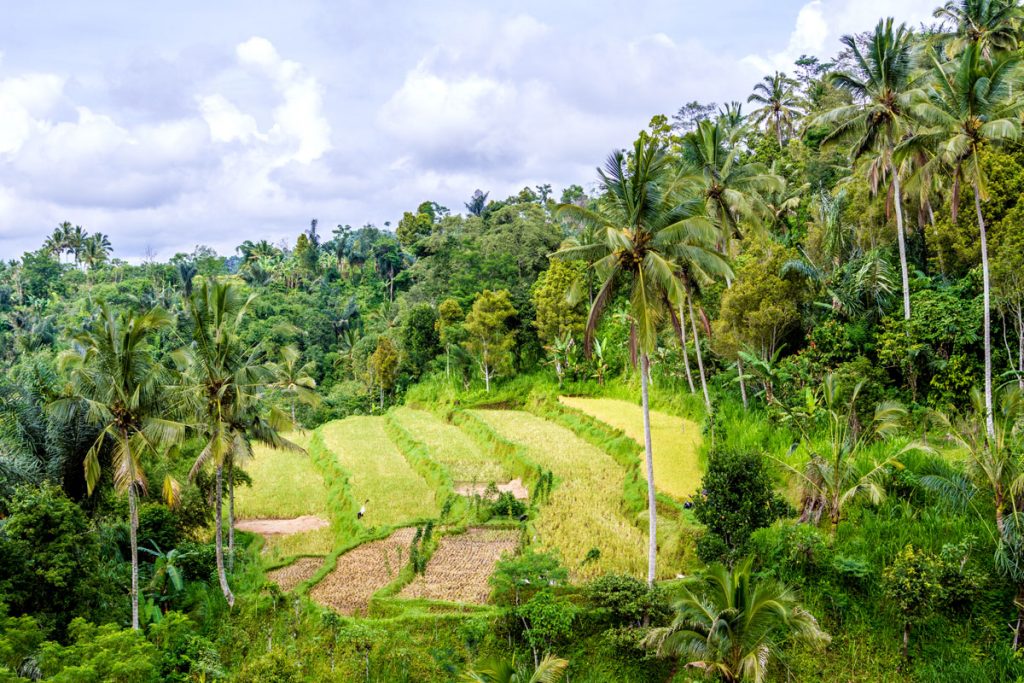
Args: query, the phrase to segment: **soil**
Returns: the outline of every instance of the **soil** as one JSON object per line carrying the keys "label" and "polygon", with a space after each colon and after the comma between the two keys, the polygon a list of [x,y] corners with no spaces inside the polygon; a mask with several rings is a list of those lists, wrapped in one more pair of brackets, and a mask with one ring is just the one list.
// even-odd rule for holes
{"label": "soil", "polygon": [[[523,500],[529,498],[529,493],[521,479],[517,478],[507,483],[497,485],[498,493],[511,492],[516,499]],[[470,497],[475,495],[484,496],[488,485],[484,484],[461,483],[454,486],[455,493],[464,496]]]}
{"label": "soil", "polygon": [[403,528],[395,531],[388,538],[363,544],[338,557],[335,569],[321,580],[310,592],[310,597],[314,600],[348,615],[360,614],[365,612],[374,593],[395,579],[400,570],[408,562],[409,548],[415,533],[415,528]]}
{"label": "soil", "polygon": [[430,560],[424,573],[416,578],[400,592],[400,598],[424,598],[454,602],[486,603],[491,591],[489,579],[502,555],[515,553],[518,546],[518,531],[472,528],[461,534],[443,537]]}
{"label": "soil", "polygon": [[283,592],[289,592],[299,584],[313,577],[323,564],[324,559],[319,557],[304,557],[297,559],[287,566],[272,571],[267,574],[268,579],[276,583]]}
{"label": "soil", "polygon": [[255,519],[237,520],[234,526],[237,530],[254,533],[266,536],[271,535],[291,534],[319,529],[329,526],[329,521],[321,517],[312,515],[308,515],[290,519]]}

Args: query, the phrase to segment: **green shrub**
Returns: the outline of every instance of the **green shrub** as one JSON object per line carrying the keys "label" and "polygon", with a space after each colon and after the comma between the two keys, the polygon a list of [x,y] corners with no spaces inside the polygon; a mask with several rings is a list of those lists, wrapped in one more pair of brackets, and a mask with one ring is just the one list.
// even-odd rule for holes
{"label": "green shrub", "polygon": [[703,562],[724,561],[731,564],[735,559],[746,554],[748,539],[753,531],[767,526],[789,512],[787,503],[774,492],[771,478],[760,453],[750,450],[719,449],[711,453],[707,471],[703,478],[701,495],[695,496],[694,511],[697,520],[707,527],[707,533],[697,541],[697,554]]}

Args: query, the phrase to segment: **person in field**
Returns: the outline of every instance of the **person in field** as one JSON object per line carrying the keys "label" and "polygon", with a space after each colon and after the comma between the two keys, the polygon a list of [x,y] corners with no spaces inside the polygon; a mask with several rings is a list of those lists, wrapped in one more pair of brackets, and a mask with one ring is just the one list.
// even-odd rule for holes
{"label": "person in field", "polygon": [[360,508],[357,514],[357,519],[361,520],[365,516],[366,512],[366,504],[370,501],[367,499]]}

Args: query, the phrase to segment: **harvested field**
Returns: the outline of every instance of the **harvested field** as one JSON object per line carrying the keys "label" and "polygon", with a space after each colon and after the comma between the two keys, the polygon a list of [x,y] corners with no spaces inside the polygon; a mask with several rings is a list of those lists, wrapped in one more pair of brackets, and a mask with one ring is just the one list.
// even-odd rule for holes
{"label": "harvested field", "polygon": [[[510,492],[516,499],[525,500],[529,497],[529,492],[520,478],[516,478],[507,483],[495,485],[499,493]],[[489,485],[481,484],[459,484],[454,487],[455,493],[464,496],[470,497],[475,495],[484,496]]]}
{"label": "harvested field", "polygon": [[482,452],[471,438],[460,429],[425,411],[402,407],[392,411],[393,418],[416,439],[425,445],[429,451],[432,459],[446,467],[453,481],[460,483],[479,483],[485,486],[491,482],[508,481],[509,475],[501,463]]}
{"label": "harvested field", "polygon": [[[657,489],[678,499],[684,499],[693,495],[699,489],[703,473],[698,454],[701,441],[700,426],[695,422],[657,411],[651,411],[651,425],[655,483]],[[644,443],[643,415],[641,406],[622,400],[602,398],[572,397],[564,396],[559,399],[563,404],[576,409],[624,433],[642,447]],[[646,467],[642,471],[646,480]]]}
{"label": "harvested field", "polygon": [[384,417],[350,417],[325,424],[320,429],[325,445],[335,456],[342,467],[349,472],[353,499],[359,504],[368,499],[366,516],[362,520],[368,526],[381,526],[398,524],[438,515],[439,510],[433,489],[410,466],[399,450],[389,439],[384,428]]}
{"label": "harvested field", "polygon": [[267,573],[267,578],[277,584],[283,592],[289,592],[299,584],[312,578],[323,564],[323,558],[302,557],[297,559],[289,565]]}
{"label": "harvested field", "polygon": [[489,578],[502,555],[514,553],[518,544],[518,532],[513,530],[501,530],[473,528],[462,534],[443,537],[430,560],[424,573],[416,578],[400,592],[399,598],[423,598],[453,602],[486,603],[490,593]]}
{"label": "harvested field", "polygon": [[[543,467],[551,470],[560,481],[549,502],[541,508],[535,523],[540,548],[558,550],[574,580],[591,578],[605,572],[619,572],[644,577],[646,570],[646,536],[624,516],[621,505],[625,476],[623,469],[607,454],[578,437],[570,430],[525,412],[508,410],[476,410],[471,413],[483,420],[503,437],[527,448],[531,459]],[[581,564],[588,552],[595,547],[602,553],[597,561]]]}
{"label": "harvested field", "polygon": [[322,579],[309,593],[313,600],[348,615],[364,613],[373,594],[393,580],[408,560],[408,550],[415,533],[414,528],[405,528],[394,531],[388,538],[363,544],[338,557],[335,569]]}

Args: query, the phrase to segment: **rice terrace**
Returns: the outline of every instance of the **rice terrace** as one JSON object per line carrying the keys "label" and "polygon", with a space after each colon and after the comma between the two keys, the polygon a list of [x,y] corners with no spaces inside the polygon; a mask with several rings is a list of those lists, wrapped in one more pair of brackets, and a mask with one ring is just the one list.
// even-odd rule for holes
{"label": "rice terrace", "polygon": [[[291,453],[261,454],[270,462],[254,473],[252,485],[240,495],[238,528],[264,535],[278,565],[268,577],[289,591],[301,584],[313,600],[348,614],[370,612],[374,596],[435,600],[439,602],[485,604],[490,594],[489,578],[497,562],[527,548],[553,551],[564,560],[573,580],[582,580],[608,570],[643,576],[643,520],[625,504],[626,477],[636,478],[640,462],[640,445],[634,442],[636,467],[622,467],[614,458],[559,424],[522,410],[472,410],[450,421],[426,411],[401,406],[381,417],[350,418],[321,425],[313,435],[299,435],[303,442],[322,442],[332,466],[316,468],[306,455]],[[492,526],[466,527],[474,506],[493,504],[514,471],[533,480],[534,494],[515,498],[534,509],[531,523],[517,526],[518,516],[495,519]],[[681,471],[689,474],[696,466],[700,435],[672,440],[671,429],[683,429],[683,420],[660,414],[659,447],[672,448]],[[324,547],[306,529],[295,529],[296,543],[278,532],[292,521],[326,520],[316,527],[330,527],[336,528],[356,529],[368,539],[355,546],[349,534],[338,535],[338,548]],[[637,407],[625,401],[603,398],[597,406],[632,434],[642,433],[642,418]],[[256,502],[277,496],[283,509],[314,514],[292,520],[245,519],[261,509]],[[400,574],[416,550],[429,556],[411,577]],[[563,403],[600,416],[601,412],[582,399],[562,398]],[[289,573],[280,549],[293,549],[297,570]],[[469,494],[458,495],[456,481],[482,484]],[[335,567],[314,582],[314,574],[330,555]],[[394,441],[389,435],[388,421],[398,426],[405,440]],[[322,492],[341,486],[345,497],[330,499]],[[296,484],[288,493],[280,490],[282,480]],[[422,531],[429,523],[431,536],[424,544]],[[666,561],[661,572],[667,577],[672,565]],[[365,506],[365,514],[359,519],[353,512]],[[486,485],[491,485],[496,493],[488,496]]]}

